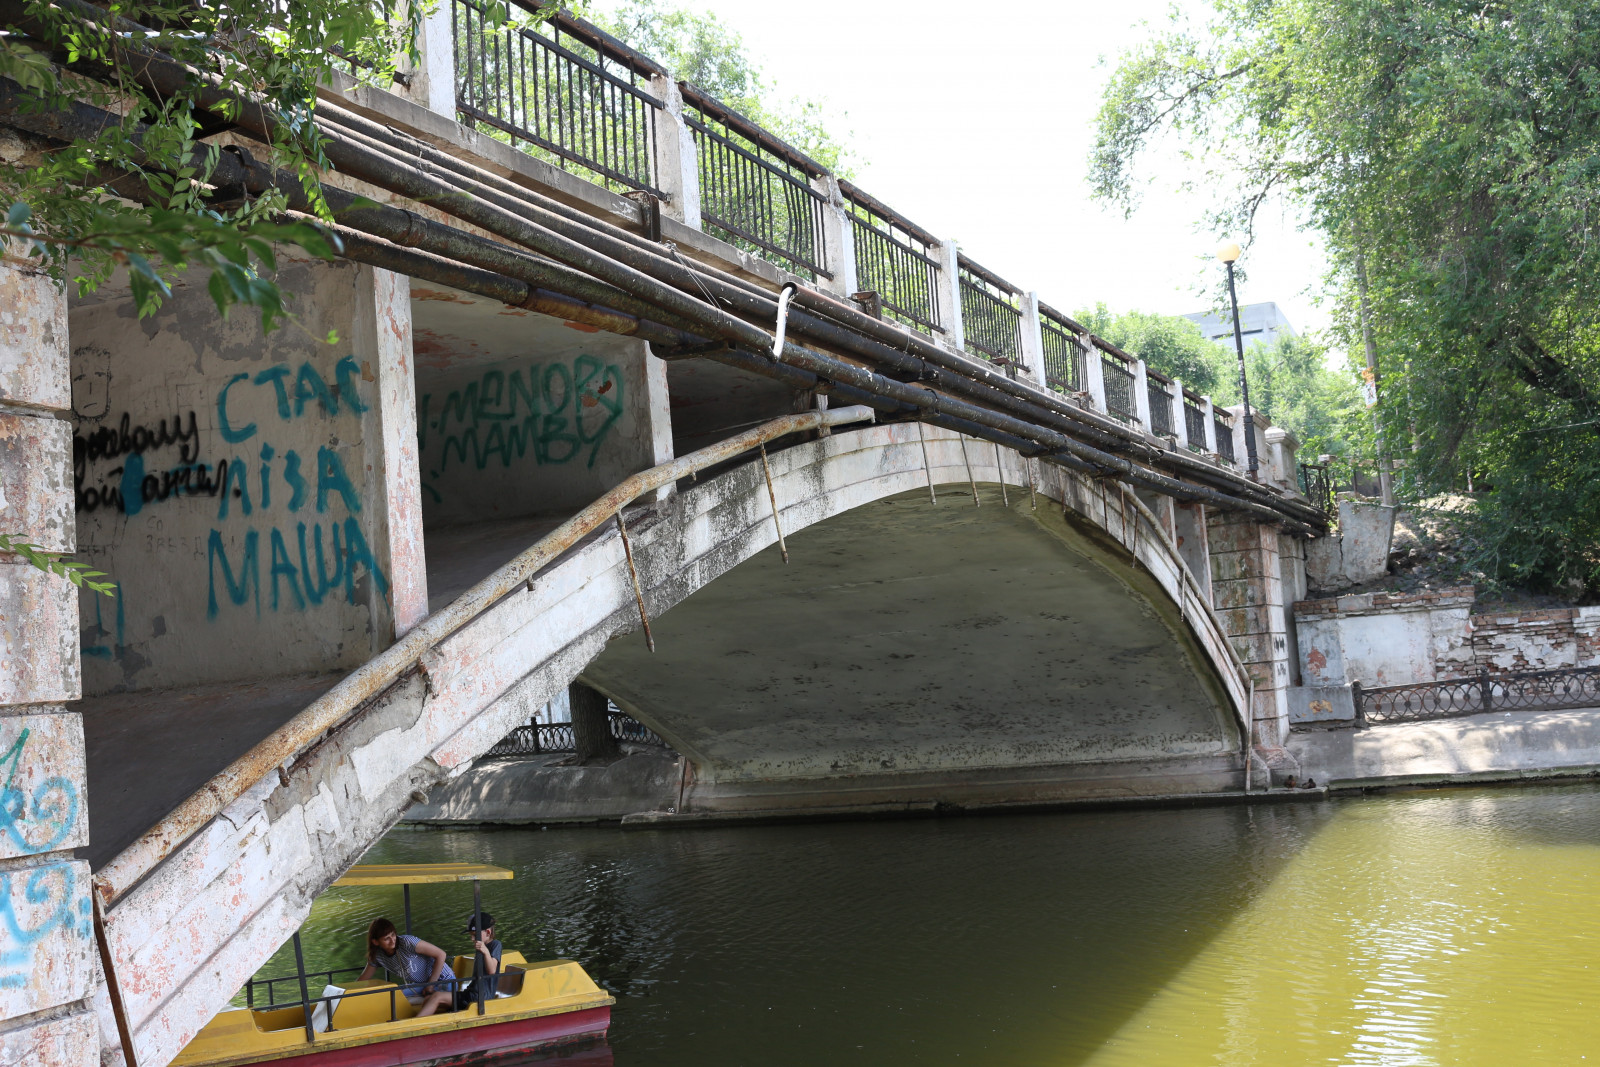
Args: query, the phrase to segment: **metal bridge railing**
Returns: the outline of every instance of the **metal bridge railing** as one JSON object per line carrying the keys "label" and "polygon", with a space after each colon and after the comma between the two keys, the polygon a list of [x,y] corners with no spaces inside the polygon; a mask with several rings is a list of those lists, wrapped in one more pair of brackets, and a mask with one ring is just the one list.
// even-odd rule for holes
{"label": "metal bridge railing", "polygon": [[1147,397],[1150,414],[1150,431],[1157,436],[1176,436],[1173,414],[1173,400],[1172,381],[1147,369],[1146,375]]}
{"label": "metal bridge railing", "polygon": [[877,293],[882,308],[890,316],[910,326],[932,333],[943,332],[938,296],[940,264],[935,255],[941,241],[842,179],[839,183],[851,227],[859,288]]}
{"label": "metal bridge railing", "polygon": [[1218,455],[1231,464],[1236,463],[1233,433],[1232,417],[1223,414],[1214,407],[1213,412],[1213,419],[1217,450]]}
{"label": "metal bridge railing", "polygon": [[829,277],[824,231],[827,196],[811,187],[811,179],[827,174],[824,167],[688,83],[680,83],[685,105],[684,121],[691,130],[697,149],[702,217],[712,230],[720,230],[725,239],[803,275]]}
{"label": "metal bridge railing", "polygon": [[651,76],[665,73],[659,65],[582,20],[555,10],[543,10],[530,0],[513,0],[514,6],[538,17],[543,33],[526,25],[503,25],[489,15],[493,5],[485,0],[449,0],[455,49],[457,110],[468,124],[565,168],[587,173],[605,186],[648,191],[662,198],[656,167],[654,112],[664,105],[647,90]]}
{"label": "metal bridge railing", "polygon": [[1137,422],[1137,412],[1134,396],[1135,374],[1130,361],[1103,348],[1100,352],[1102,375],[1108,412],[1130,424]]}
{"label": "metal bridge railing", "polygon": [[[530,723],[518,727],[488,750],[482,758],[509,758],[550,753],[554,754],[575,752],[576,742],[571,722],[557,723]],[[608,716],[611,736],[617,740],[668,748],[665,741],[637,720],[613,707]]]}
{"label": "metal bridge railing", "polygon": [[1357,721],[1370,724],[1430,720],[1498,710],[1552,710],[1600,706],[1600,667],[1576,667],[1549,670],[1493,673],[1483,669],[1477,676],[1380,687],[1365,687],[1358,682],[1352,685]]}
{"label": "metal bridge railing", "polygon": [[961,255],[958,259],[962,319],[965,346],[969,352],[992,361],[1014,364],[1020,359],[1021,290]]}
{"label": "metal bridge railing", "polygon": [[1336,515],[1337,505],[1333,478],[1326,464],[1316,464],[1300,463],[1298,467],[1299,483],[1302,493],[1330,520]]}
{"label": "metal bridge railing", "polygon": [[1189,450],[1197,452],[1205,452],[1205,418],[1202,398],[1184,389],[1183,398],[1183,414]]}
{"label": "metal bridge railing", "polygon": [[1083,361],[1085,354],[1077,331],[1073,329],[1065,316],[1041,303],[1039,320],[1047,384],[1058,391],[1073,393],[1084,389]]}

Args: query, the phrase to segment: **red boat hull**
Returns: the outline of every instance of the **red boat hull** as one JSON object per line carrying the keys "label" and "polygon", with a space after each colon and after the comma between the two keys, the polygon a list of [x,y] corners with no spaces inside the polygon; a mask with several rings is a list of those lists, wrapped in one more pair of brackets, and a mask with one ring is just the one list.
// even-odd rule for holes
{"label": "red boat hull", "polygon": [[[290,1067],[467,1067],[491,1064],[524,1052],[579,1042],[603,1035],[609,1026],[610,1006],[601,1007],[388,1040],[364,1045],[311,1052],[266,1062]],[[609,1063],[609,1048],[605,1060]]]}

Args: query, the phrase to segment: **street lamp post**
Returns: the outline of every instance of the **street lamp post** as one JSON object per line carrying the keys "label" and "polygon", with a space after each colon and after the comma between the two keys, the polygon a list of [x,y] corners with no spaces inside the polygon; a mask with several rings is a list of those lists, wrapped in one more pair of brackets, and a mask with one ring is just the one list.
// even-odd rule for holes
{"label": "street lamp post", "polygon": [[1253,420],[1248,391],[1245,361],[1234,276],[1234,264],[1241,255],[1240,246],[1234,242],[1227,242],[1219,247],[1217,256],[1226,266],[1238,365],[1244,423],[1248,473],[1252,480],[1259,480],[1259,469]]}

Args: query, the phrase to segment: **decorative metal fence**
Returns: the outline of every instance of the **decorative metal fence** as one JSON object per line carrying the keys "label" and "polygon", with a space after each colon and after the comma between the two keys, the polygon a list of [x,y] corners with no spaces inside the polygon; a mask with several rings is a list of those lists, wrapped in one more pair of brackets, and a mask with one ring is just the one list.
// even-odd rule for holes
{"label": "decorative metal fence", "polygon": [[1331,519],[1335,516],[1337,509],[1335,495],[1334,480],[1326,465],[1300,463],[1299,468],[1299,483],[1302,492],[1323,514]]}
{"label": "decorative metal fence", "polygon": [[1047,383],[1051,388],[1070,393],[1084,389],[1082,371],[1084,354],[1076,332],[1071,327],[1066,317],[1048,307],[1040,305],[1040,324]]}
{"label": "decorative metal fence", "polygon": [[1017,362],[1020,356],[1020,290],[961,255],[958,259],[963,331],[967,350],[990,360],[1009,364]]}
{"label": "decorative metal fence", "polygon": [[[557,723],[530,723],[518,727],[488,750],[482,758],[505,758],[544,754],[555,754],[575,752],[576,743],[571,722]],[[668,747],[665,741],[637,720],[613,707],[609,714],[609,724],[612,738],[637,744]]]}
{"label": "decorative metal fence", "polygon": [[1482,671],[1476,676],[1402,685],[1366,687],[1357,682],[1352,686],[1357,720],[1369,724],[1439,719],[1496,710],[1551,710],[1600,706],[1600,666],[1536,671],[1493,673]]}
{"label": "decorative metal fence", "polygon": [[1213,408],[1213,423],[1216,440],[1217,452],[1221,457],[1230,463],[1236,463],[1234,446],[1233,429],[1231,416],[1224,416]]}
{"label": "decorative metal fence", "polygon": [[1189,450],[1199,452],[1205,451],[1205,417],[1202,399],[1185,390],[1183,396],[1183,411]]}
{"label": "decorative metal fence", "polygon": [[541,32],[526,24],[506,25],[489,15],[495,5],[482,0],[450,0],[457,76],[457,109],[468,123],[558,165],[593,177],[602,185],[649,191],[659,197],[653,115],[663,104],[647,90],[651,76],[666,73],[662,67],[584,21],[554,9],[543,9],[529,0],[513,0],[514,6],[536,17]]}
{"label": "decorative metal fence", "polygon": [[702,217],[709,229],[733,243],[809,277],[831,277],[825,253],[824,218],[827,196],[811,187],[811,179],[827,172],[822,166],[690,84],[680,83],[685,103],[685,118],[697,147]]}
{"label": "decorative metal fence", "polygon": [[1121,357],[1103,349],[1100,354],[1102,369],[1102,376],[1106,397],[1106,405],[1109,413],[1131,424],[1137,422],[1137,412],[1134,396],[1135,375],[1129,363]]}
{"label": "decorative metal fence", "polygon": [[851,222],[858,281],[861,289],[877,293],[881,306],[891,317],[929,332],[942,332],[939,299],[939,261],[935,256],[940,241],[843,179],[839,183]]}
{"label": "decorative metal fence", "polygon": [[1151,432],[1159,436],[1175,436],[1172,382],[1147,370],[1147,399],[1150,412]]}

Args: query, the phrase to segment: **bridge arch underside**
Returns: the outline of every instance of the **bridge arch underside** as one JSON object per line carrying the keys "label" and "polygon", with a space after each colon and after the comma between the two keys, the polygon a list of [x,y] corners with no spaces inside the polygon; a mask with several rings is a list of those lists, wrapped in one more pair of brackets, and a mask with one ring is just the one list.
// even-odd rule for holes
{"label": "bridge arch underside", "polygon": [[[980,481],[977,507],[966,482],[942,484],[934,506],[925,488],[874,495],[906,480],[889,472],[855,488],[867,500],[788,534],[789,566],[773,544],[690,593],[652,624],[657,651],[649,652],[638,634],[612,639],[581,677],[668,739],[689,760],[679,810],[686,813],[936,803],[961,806],[1036,802],[1077,797],[1205,792],[1237,788],[1241,772],[1238,718],[1210,650],[1156,574],[1091,518],[1040,495],[1033,509],[1020,457],[1008,462],[1009,508],[997,480]],[[783,454],[781,485],[821,473],[805,470],[803,447]],[[1137,539],[1137,519],[1123,508],[1113,513]],[[1062,472],[1053,487],[1058,498],[1077,481]],[[1000,476],[992,462],[979,475]]]}

